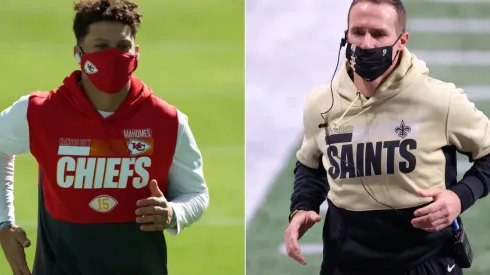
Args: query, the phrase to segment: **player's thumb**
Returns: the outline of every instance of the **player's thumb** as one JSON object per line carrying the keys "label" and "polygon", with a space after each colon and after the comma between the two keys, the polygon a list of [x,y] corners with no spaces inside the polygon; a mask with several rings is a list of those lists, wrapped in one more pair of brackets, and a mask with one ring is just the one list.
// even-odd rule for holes
{"label": "player's thumb", "polygon": [[309,213],[308,211],[308,220],[310,220],[310,221],[315,223],[320,222],[321,218],[321,216],[315,212],[314,211],[310,211]]}
{"label": "player's thumb", "polygon": [[26,234],[24,230],[21,228],[19,227],[15,229],[15,233],[16,239],[20,245],[21,243],[21,245],[26,248],[30,246],[31,244],[30,240],[28,239]]}
{"label": "player's thumb", "polygon": [[150,186],[151,196],[154,197],[164,197],[164,195],[162,191],[160,189],[158,185],[156,180],[151,180],[150,182]]}
{"label": "player's thumb", "polygon": [[438,196],[438,195],[444,190],[435,188],[431,188],[426,190],[421,190],[417,191],[418,195],[424,197],[433,197],[433,198]]}

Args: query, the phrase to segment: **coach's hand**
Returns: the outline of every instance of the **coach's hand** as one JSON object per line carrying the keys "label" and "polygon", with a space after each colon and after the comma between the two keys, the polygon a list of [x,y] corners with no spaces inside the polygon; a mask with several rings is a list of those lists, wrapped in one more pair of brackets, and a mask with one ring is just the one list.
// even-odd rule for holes
{"label": "coach's hand", "polygon": [[145,225],[141,225],[141,231],[161,231],[167,228],[170,224],[172,220],[173,213],[173,209],[168,205],[168,202],[163,193],[159,188],[156,180],[151,180],[150,184],[151,197],[137,201],[137,206],[136,215],[138,215],[136,222]]}
{"label": "coach's hand", "polygon": [[316,212],[312,211],[299,211],[294,215],[285,232],[284,236],[286,248],[289,257],[304,265],[308,264],[302,255],[299,244],[299,240],[309,228],[311,228],[313,225],[321,220],[321,218]]}
{"label": "coach's hand", "polygon": [[433,202],[430,204],[422,208],[415,211],[414,214],[417,217],[412,220],[412,224],[414,227],[422,229],[426,231],[433,232],[438,231],[452,224],[452,223],[461,212],[461,202],[458,196],[452,191],[443,189],[431,188],[431,189],[419,191],[418,194],[423,197],[429,197],[433,198]]}
{"label": "coach's hand", "polygon": [[13,225],[7,227],[0,230],[0,243],[3,250],[6,258],[13,272],[13,275],[32,275],[26,262],[26,256],[24,250],[24,248],[30,247],[31,243],[29,239],[28,239],[24,230],[17,226]]}

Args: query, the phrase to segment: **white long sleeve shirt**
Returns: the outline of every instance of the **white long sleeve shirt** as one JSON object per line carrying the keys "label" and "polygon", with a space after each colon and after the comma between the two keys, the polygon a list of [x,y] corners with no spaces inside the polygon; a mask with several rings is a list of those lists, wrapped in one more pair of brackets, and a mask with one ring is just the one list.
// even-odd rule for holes
{"label": "white long sleeve shirt", "polygon": [[[177,228],[166,230],[172,235],[176,235],[199,219],[207,208],[209,204],[209,193],[203,173],[202,156],[188,124],[187,116],[178,110],[178,118],[179,122],[177,142],[173,161],[169,171],[167,199],[174,212],[177,222]],[[28,100],[30,96],[23,96],[11,106],[0,113],[0,227],[15,223],[14,206],[14,156],[30,151],[29,136],[29,130],[27,118]],[[100,111],[102,116],[107,117],[113,113]]]}

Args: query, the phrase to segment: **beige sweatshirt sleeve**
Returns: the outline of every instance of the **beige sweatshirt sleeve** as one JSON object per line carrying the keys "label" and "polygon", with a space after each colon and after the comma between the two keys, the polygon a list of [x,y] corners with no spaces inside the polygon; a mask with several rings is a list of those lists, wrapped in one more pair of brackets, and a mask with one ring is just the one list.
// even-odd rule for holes
{"label": "beige sweatshirt sleeve", "polygon": [[470,154],[472,159],[475,160],[480,158],[490,153],[490,122],[487,116],[476,108],[475,104],[468,99],[467,94],[460,90],[452,93],[450,97],[448,117],[447,120],[447,133],[448,143],[457,147],[462,152]]}
{"label": "beige sweatshirt sleeve", "polygon": [[[319,159],[322,154],[316,142],[314,124],[319,119],[314,119],[313,114],[314,116],[315,110],[314,105],[316,96],[318,92],[318,89],[312,89],[307,95],[305,107],[303,113],[303,140],[300,149],[297,151],[296,156],[299,162],[308,167],[315,169],[317,169],[319,165]],[[315,114],[320,118],[320,113]]]}

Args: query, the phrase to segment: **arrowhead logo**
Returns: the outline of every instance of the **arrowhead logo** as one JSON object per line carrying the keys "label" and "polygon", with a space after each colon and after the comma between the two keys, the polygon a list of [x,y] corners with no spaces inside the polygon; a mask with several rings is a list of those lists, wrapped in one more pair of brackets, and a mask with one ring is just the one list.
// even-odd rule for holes
{"label": "arrowhead logo", "polygon": [[98,70],[96,66],[91,62],[90,61],[86,61],[84,65],[84,69],[85,73],[90,74],[94,74],[98,72]]}

